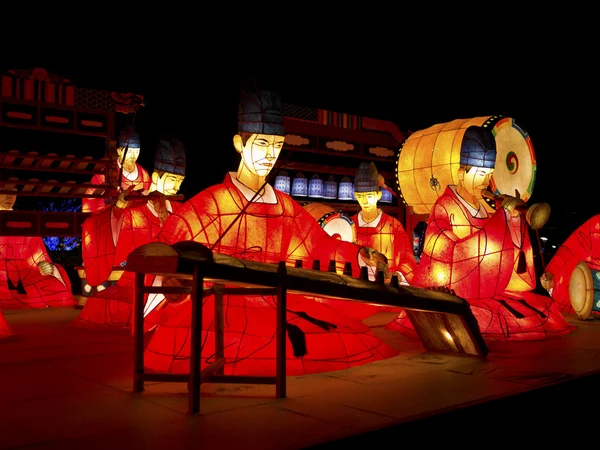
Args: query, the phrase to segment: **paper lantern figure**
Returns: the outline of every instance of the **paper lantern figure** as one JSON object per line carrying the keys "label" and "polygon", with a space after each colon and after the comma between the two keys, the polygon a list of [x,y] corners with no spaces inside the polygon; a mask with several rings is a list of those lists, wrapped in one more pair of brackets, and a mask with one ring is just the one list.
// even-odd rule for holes
{"label": "paper lantern figure", "polygon": [[[484,205],[483,194],[488,187],[496,160],[496,144],[493,134],[488,128],[473,126],[465,129],[461,141],[459,165],[456,176],[458,184],[447,186],[434,205],[428,221],[423,252],[413,280],[414,284],[424,287],[439,286],[450,289],[469,302],[485,338],[504,340],[534,340],[570,332],[573,327],[568,324],[556,304],[550,297],[532,292],[536,285],[532,249],[526,220],[522,216],[525,209],[523,199],[505,194],[496,198],[496,212],[488,213]],[[399,317],[388,328],[407,327],[407,319]]]}
{"label": "paper lantern figure", "polygon": [[[360,206],[361,210],[351,217],[356,227],[356,241],[358,245],[372,248],[386,256],[388,263],[388,278],[394,275],[398,276],[401,284],[409,284],[416,267],[416,263],[412,252],[411,241],[399,220],[383,212],[377,206],[382,194],[380,179],[375,163],[364,162],[359,165],[354,182],[354,195]],[[344,307],[344,311],[362,320],[379,311],[390,311],[390,308],[380,308],[372,305],[355,303],[340,305],[338,300],[330,302],[337,307]],[[375,268],[369,267],[369,278],[373,281],[377,278]]]}
{"label": "paper lantern figure", "polygon": [[547,289],[563,313],[568,314],[576,313],[580,319],[587,319],[598,315],[600,297],[598,293],[598,276],[600,269],[600,215],[594,215],[569,235],[563,244],[559,247],[546,268],[546,272],[542,277],[542,285]]}
{"label": "paper lantern figure", "polygon": [[338,188],[337,183],[332,175],[330,175],[327,180],[324,181],[324,190],[323,197],[326,199],[337,199]]}
{"label": "paper lantern figure", "polygon": [[[458,184],[457,176],[460,163],[460,153],[465,131],[472,126],[480,126],[489,130],[494,137],[496,145],[496,154],[495,169],[490,180],[489,189],[497,195],[519,191],[521,199],[525,202],[530,198],[535,182],[537,167],[532,143],[528,133],[518,126],[513,118],[497,115],[454,120],[450,122],[438,124],[411,134],[404,142],[399,152],[396,171],[398,187],[408,206],[412,207],[415,214],[429,214],[435,202],[445,191],[446,186]],[[493,212],[493,203],[484,202],[487,211]]]}
{"label": "paper lantern figure", "polygon": [[0,311],[0,340],[8,339],[14,336],[14,333],[10,327],[3,314],[1,310]]}
{"label": "paper lantern figure", "polygon": [[319,174],[314,174],[308,183],[308,196],[315,198],[323,198],[323,180],[317,175]]}
{"label": "paper lantern figure", "polygon": [[308,192],[308,185],[307,180],[302,172],[298,172],[293,180],[292,185],[292,196],[307,196]]}
{"label": "paper lantern figure", "polygon": [[352,181],[347,177],[343,177],[339,183],[338,194],[338,200],[354,200],[354,196],[353,187]]}
{"label": "paper lantern figure", "polygon": [[[139,134],[135,131],[133,127],[126,127],[120,134],[117,143],[116,154],[117,152],[117,165],[121,173],[121,178],[120,189],[125,190],[132,188],[133,190],[147,193],[151,184],[151,179],[149,173],[137,162],[140,152],[141,145]],[[95,212],[107,206],[108,197],[102,198],[82,198],[82,212]],[[104,174],[97,174],[92,177],[91,183],[95,185],[103,184],[107,182]],[[93,193],[94,189],[90,188],[87,193]]]}
{"label": "paper lantern figure", "polygon": [[281,170],[278,174],[275,179],[275,183],[274,187],[280,191],[285,193],[289,195],[290,193],[290,178],[288,174],[285,170]]}
{"label": "paper lantern figure", "polygon": [[[62,265],[53,263],[48,253],[42,238],[38,236],[17,237],[13,236],[0,236],[0,310],[75,306],[77,302],[71,291],[71,284],[68,276]],[[0,211],[11,211],[16,201],[16,195],[0,194]]]}
{"label": "paper lantern figure", "polygon": [[[170,245],[183,241],[196,241],[217,252],[251,260],[274,264],[284,261],[292,267],[299,259],[305,268],[312,267],[313,260],[336,261],[342,270],[345,262],[351,262],[358,274],[359,246],[332,238],[303,207],[289,196],[271,187],[266,180],[282,149],[285,135],[281,101],[278,95],[269,91],[245,92],[240,102],[238,134],[234,136],[234,147],[242,157],[238,171],[227,174],[223,182],[198,193],[168,218],[158,236],[158,240]],[[288,344],[290,351],[287,366],[288,376],[345,368],[391,356],[398,353],[374,336],[365,325],[340,313],[310,297],[288,293]],[[223,302],[224,320],[225,374],[273,375],[275,369],[275,351],[276,301],[272,296],[250,295],[225,295]],[[188,295],[183,301],[162,303],[160,320],[146,348],[145,362],[149,370],[189,373],[191,307]],[[214,296],[207,296],[203,302],[203,345],[214,348],[214,333],[213,320]],[[148,300],[145,313],[149,314],[153,304]],[[211,361],[201,361],[203,368]]]}
{"label": "paper lantern figure", "polygon": [[[184,146],[178,139],[167,136],[160,138],[155,154],[150,194],[139,194],[130,199],[134,193],[132,187],[121,192],[116,203],[93,214],[83,222],[83,249],[82,254],[88,282],[93,285],[105,281],[115,266],[124,267],[127,255],[137,247],[154,240],[167,216],[178,209],[181,203],[164,198],[177,194],[185,176],[186,158]],[[117,328],[132,327],[130,323],[135,274],[125,270],[117,282],[89,297],[79,315],[73,322],[73,326],[91,328]]]}

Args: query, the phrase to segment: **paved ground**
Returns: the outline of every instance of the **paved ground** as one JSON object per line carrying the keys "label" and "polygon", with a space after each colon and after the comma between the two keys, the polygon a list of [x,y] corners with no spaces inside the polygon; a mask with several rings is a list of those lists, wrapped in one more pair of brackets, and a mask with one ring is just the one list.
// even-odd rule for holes
{"label": "paved ground", "polygon": [[382,337],[403,350],[399,357],[344,371],[288,378],[288,399],[275,400],[273,386],[203,384],[200,414],[192,416],[187,413],[186,383],[151,383],[143,394],[132,394],[132,339],[128,332],[103,332],[75,329],[67,326],[79,311],[64,309],[6,313],[7,318],[20,338],[0,344],[0,448],[71,449],[239,449],[361,448],[368,444],[417,439],[430,443],[437,442],[475,448],[489,444],[552,443],[560,446],[565,438],[573,438],[578,444],[592,441],[593,433],[592,421],[596,415],[594,393],[600,371],[600,321],[581,323],[571,336],[534,343],[490,344],[490,355],[486,361],[424,353],[420,343],[399,338],[378,330]]}

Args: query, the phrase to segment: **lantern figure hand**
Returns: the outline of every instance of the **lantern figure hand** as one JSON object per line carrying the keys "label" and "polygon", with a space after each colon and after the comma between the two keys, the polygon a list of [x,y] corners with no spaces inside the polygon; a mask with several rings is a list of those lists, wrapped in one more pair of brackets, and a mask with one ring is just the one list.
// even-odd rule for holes
{"label": "lantern figure hand", "polygon": [[549,272],[545,272],[540,278],[540,282],[543,288],[546,289],[549,293],[551,295],[553,287],[554,287],[554,276]]}
{"label": "lantern figure hand", "polygon": [[42,261],[37,264],[37,266],[39,271],[41,275],[53,275],[54,273],[54,264],[51,263],[46,261]]}
{"label": "lantern figure hand", "polygon": [[120,191],[115,206],[115,213],[117,216],[121,214],[126,209],[140,206],[147,203],[148,199],[143,194],[135,193],[134,192],[135,185],[131,185],[126,189]]}
{"label": "lantern figure hand", "polygon": [[506,210],[512,217],[516,217],[520,215],[521,211],[520,211],[525,205],[524,201],[520,197],[518,190],[515,190],[515,196],[506,195],[502,194],[502,200],[500,206]]}
{"label": "lantern figure hand", "polygon": [[376,268],[377,272],[381,271],[385,274],[389,273],[388,272],[388,260],[386,256],[372,248],[368,247],[361,247],[359,254],[364,262],[369,266]]}
{"label": "lantern figure hand", "polygon": [[161,226],[167,218],[169,214],[166,203],[166,199],[165,195],[161,192],[157,191],[153,191],[151,196],[149,199],[159,219]]}

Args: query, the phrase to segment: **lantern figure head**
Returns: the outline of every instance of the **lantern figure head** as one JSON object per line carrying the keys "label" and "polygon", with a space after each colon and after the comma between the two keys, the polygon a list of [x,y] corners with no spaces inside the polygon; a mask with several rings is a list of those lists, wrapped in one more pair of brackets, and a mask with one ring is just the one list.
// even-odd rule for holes
{"label": "lantern figure head", "polygon": [[130,126],[121,131],[118,138],[117,152],[118,158],[118,163],[123,166],[123,168],[129,172],[133,172],[135,169],[135,165],[140,153],[141,143],[139,135],[135,129]]}
{"label": "lantern figure head", "polygon": [[234,146],[242,158],[238,172],[238,179],[244,178],[246,180],[266,177],[271,171],[283,147],[285,136],[282,103],[277,93],[267,91],[247,92],[243,91],[238,110],[238,134],[234,136]]}
{"label": "lantern figure head", "polygon": [[290,178],[288,174],[285,170],[281,170],[278,174],[275,179],[274,188],[289,195],[290,193]]}
{"label": "lantern figure head", "polygon": [[292,196],[307,196],[308,189],[307,180],[301,172],[298,172],[292,183]]}
{"label": "lantern figure head", "polygon": [[167,195],[176,195],[185,177],[186,163],[186,158],[185,149],[181,141],[175,138],[167,136],[163,136],[159,141],[155,154],[154,163],[154,170],[152,176],[152,186],[151,190],[155,190]]}
{"label": "lantern figure head", "polygon": [[380,189],[379,176],[375,165],[373,162],[369,163],[364,162],[359,165],[354,182],[354,196],[364,212],[372,212],[377,210],[377,204],[383,194]]}
{"label": "lantern figure head", "polygon": [[354,200],[354,193],[353,184],[351,180],[347,177],[343,177],[339,183],[338,196],[338,200]]}
{"label": "lantern figure head", "polygon": [[308,183],[308,196],[310,197],[323,198],[323,182],[318,175],[319,174],[314,174],[311,179]]}
{"label": "lantern figure head", "polygon": [[326,181],[324,183],[324,190],[323,197],[327,199],[337,199],[337,194],[338,190],[337,187],[337,183],[332,175],[330,175]]}

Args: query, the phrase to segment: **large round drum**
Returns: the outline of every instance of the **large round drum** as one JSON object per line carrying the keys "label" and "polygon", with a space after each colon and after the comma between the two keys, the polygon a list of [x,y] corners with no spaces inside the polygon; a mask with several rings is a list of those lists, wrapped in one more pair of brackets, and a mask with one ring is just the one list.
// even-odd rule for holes
{"label": "large round drum", "polygon": [[[483,116],[467,119],[457,119],[450,122],[438,124],[411,134],[403,144],[398,155],[396,171],[398,188],[406,204],[412,207],[415,214],[429,214],[438,197],[442,195],[447,186],[458,182],[457,173],[460,166],[460,152],[465,131],[469,126],[482,126],[490,129],[495,137],[497,154],[495,168],[489,187],[497,194],[515,195],[515,188],[519,191],[521,198],[526,202],[531,196],[535,180],[536,165],[534,152],[529,135],[516,125],[512,118],[500,116]],[[492,209],[494,204],[489,204],[487,209]]]}
{"label": "large round drum", "polygon": [[585,261],[581,261],[575,267],[571,275],[569,282],[569,293],[571,304],[579,319],[584,320],[588,319],[592,315],[592,311],[600,312],[600,271],[591,269]]}
{"label": "large round drum", "polygon": [[317,221],[326,232],[331,236],[344,241],[355,243],[356,241],[356,228],[354,223],[349,215],[343,211],[334,209],[327,205],[316,202],[305,204],[304,207]]}

